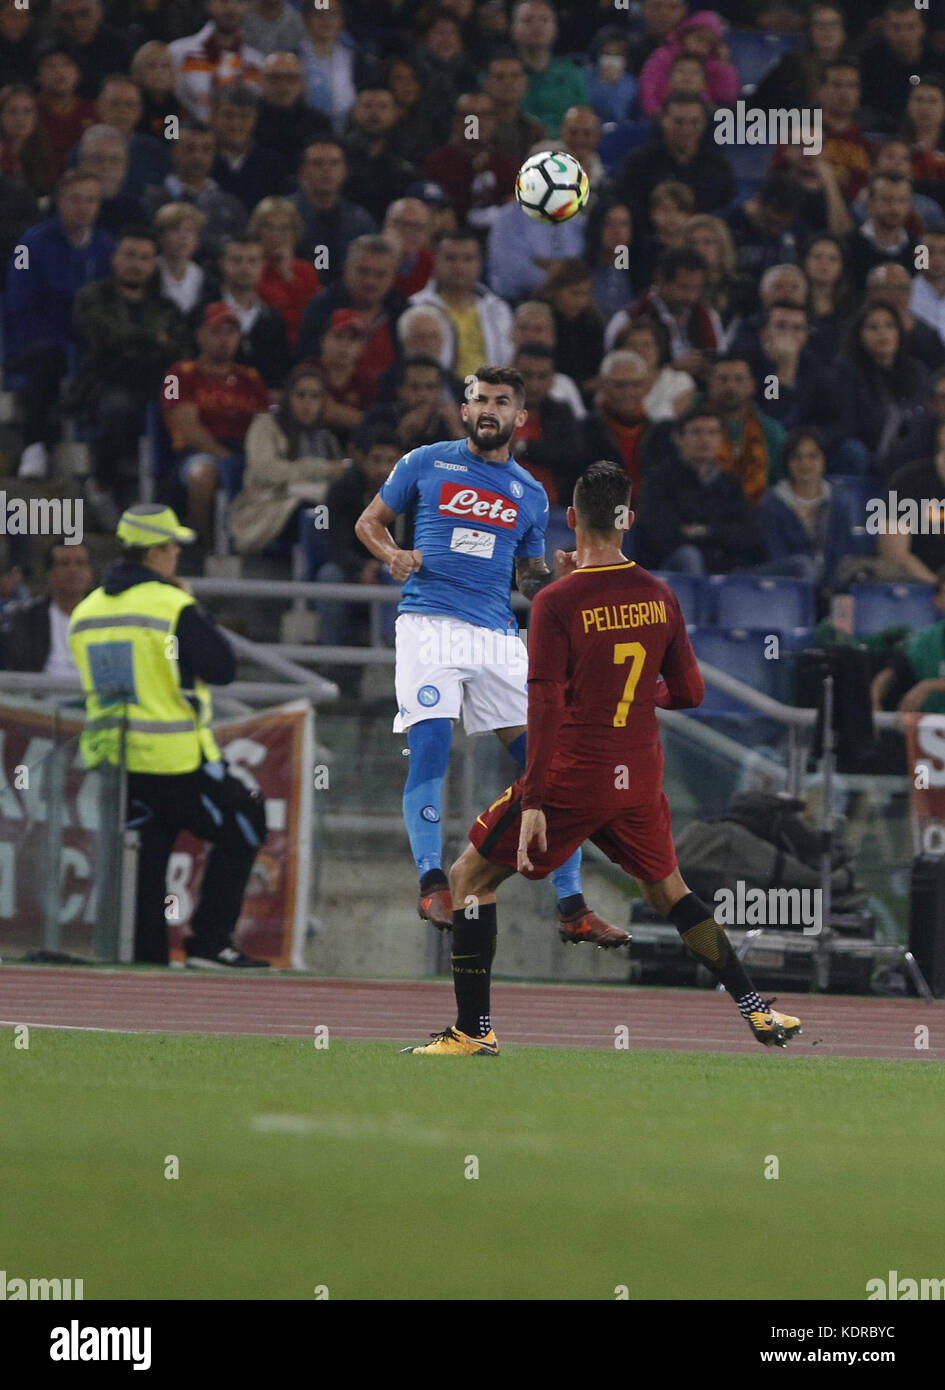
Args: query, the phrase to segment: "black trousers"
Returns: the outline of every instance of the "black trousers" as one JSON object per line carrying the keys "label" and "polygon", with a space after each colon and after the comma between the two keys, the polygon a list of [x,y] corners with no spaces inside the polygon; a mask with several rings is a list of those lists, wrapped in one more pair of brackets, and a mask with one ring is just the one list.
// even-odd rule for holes
{"label": "black trousers", "polygon": [[135,961],[167,965],[169,958],[167,919],[165,909],[167,864],[178,833],[183,829],[211,844],[204,871],[198,903],[191,919],[192,938],[188,942],[188,954],[212,956],[231,944],[231,935],[237,924],[248,879],[258,851],[266,837],[265,804],[260,794],[252,792],[221,763],[205,764],[191,773],[172,775],[128,773],[128,825],[140,832],[136,914]]}

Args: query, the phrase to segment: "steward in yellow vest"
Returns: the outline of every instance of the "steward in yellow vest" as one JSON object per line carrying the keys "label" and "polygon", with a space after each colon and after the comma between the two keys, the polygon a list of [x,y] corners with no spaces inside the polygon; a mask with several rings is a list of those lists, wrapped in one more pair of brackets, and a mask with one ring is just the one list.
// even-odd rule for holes
{"label": "steward in yellow vest", "polygon": [[231,939],[253,862],[267,831],[263,799],[228,772],[210,728],[212,710],[208,682],[221,685],[233,681],[237,664],[230,644],[176,573],[181,547],[196,538],[169,507],[142,503],[125,511],[116,532],[124,554],[105,571],[103,583],[73,609],[68,638],[86,694],[87,723],[79,744],[87,767],[124,762],[128,775],[129,825],[140,830],[135,960],[168,964],[168,940],[165,904],[167,863],[180,829],[212,842],[186,948],[190,964],[213,967],[266,966],[234,949]]}

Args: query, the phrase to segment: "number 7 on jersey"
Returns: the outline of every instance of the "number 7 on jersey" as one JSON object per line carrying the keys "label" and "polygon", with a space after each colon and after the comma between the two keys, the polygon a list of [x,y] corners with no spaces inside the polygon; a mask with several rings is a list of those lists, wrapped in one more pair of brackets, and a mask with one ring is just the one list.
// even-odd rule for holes
{"label": "number 7 on jersey", "polygon": [[631,666],[613,721],[613,727],[625,727],[628,714],[645,661],[646,653],[644,646],[638,642],[616,643],[614,649],[614,663],[619,665],[631,660]]}

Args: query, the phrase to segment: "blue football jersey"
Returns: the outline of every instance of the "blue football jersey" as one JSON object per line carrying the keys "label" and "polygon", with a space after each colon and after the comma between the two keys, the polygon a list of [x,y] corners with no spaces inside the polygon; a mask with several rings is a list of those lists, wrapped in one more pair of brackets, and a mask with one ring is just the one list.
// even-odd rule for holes
{"label": "blue football jersey", "polygon": [[415,504],[413,546],[423,552],[422,566],[404,585],[399,611],[449,615],[495,631],[518,631],[509,600],[515,558],[543,556],[549,506],[544,487],[516,462],[490,463],[471,451],[466,440],[444,442],[416,448],[400,459],[380,490],[381,499],[399,515]]}

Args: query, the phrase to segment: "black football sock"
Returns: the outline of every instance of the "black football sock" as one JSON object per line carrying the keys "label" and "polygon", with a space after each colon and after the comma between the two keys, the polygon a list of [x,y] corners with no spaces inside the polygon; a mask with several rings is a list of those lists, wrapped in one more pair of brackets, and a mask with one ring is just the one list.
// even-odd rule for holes
{"label": "black football sock", "polygon": [[491,1030],[490,1007],[491,968],[496,946],[497,930],[497,911],[495,903],[478,905],[478,918],[468,919],[465,909],[454,910],[451,959],[454,988],[457,1004],[456,1028],[473,1038],[485,1036]]}
{"label": "black football sock", "polygon": [[[761,1003],[742,964],[737,958],[725,933],[717,923],[707,905],[691,892],[674,905],[667,915],[670,922],[675,926],[692,957],[704,966],[732,997],[744,1017]],[[744,1007],[746,1000],[753,1004],[751,1008]]]}
{"label": "black football sock", "polygon": [[567,916],[579,911],[583,912],[587,910],[587,905],[582,893],[578,893],[558,900],[558,911],[563,916]]}
{"label": "black football sock", "polygon": [[424,873],[420,880],[420,892],[425,893],[443,886],[448,886],[448,880],[442,868],[435,867]]}

